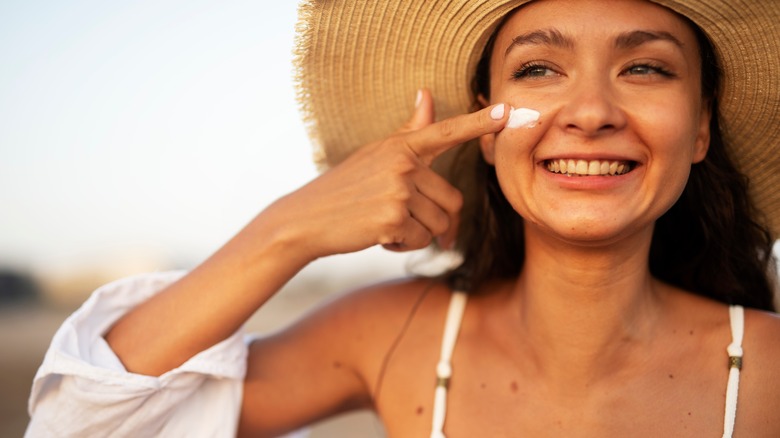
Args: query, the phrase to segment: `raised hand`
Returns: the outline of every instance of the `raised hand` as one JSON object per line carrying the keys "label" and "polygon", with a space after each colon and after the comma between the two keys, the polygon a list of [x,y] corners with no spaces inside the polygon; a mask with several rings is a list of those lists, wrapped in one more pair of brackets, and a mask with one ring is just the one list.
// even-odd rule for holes
{"label": "raised hand", "polygon": [[302,268],[314,259],[333,254],[357,251],[378,244],[393,250],[408,250],[426,247],[434,237],[452,240],[457,228],[457,218],[462,202],[462,194],[429,168],[432,161],[444,151],[474,138],[503,129],[509,112],[503,103],[474,113],[455,117],[435,123],[431,94],[424,90],[414,115],[405,126],[389,138],[362,147],[343,162],[303,187],[278,200],[261,213],[211,257],[180,280],[127,314],[106,334],[106,339],[127,369],[142,374],[160,375],[233,333],[268,299]]}
{"label": "raised hand", "polygon": [[386,139],[366,145],[355,152],[343,162],[300,189],[281,199],[264,213],[272,217],[281,229],[286,229],[298,236],[306,236],[298,244],[310,259],[337,253],[353,252],[378,244],[392,250],[411,250],[425,247],[437,236],[445,247],[454,239],[462,200],[461,193],[429,167],[436,157],[455,146],[483,135],[500,131],[505,125],[508,112],[504,104],[495,105],[470,114],[462,115],[434,123],[433,101],[429,91],[423,90],[414,114],[404,127]]}

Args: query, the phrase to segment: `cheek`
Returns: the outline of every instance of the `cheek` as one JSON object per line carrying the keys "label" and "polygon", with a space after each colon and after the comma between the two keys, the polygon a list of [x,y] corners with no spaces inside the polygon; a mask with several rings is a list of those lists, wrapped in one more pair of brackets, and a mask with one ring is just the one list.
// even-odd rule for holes
{"label": "cheek", "polygon": [[676,111],[669,107],[659,108],[654,111],[643,111],[632,117],[635,126],[634,130],[640,138],[644,144],[648,145],[651,157],[667,156],[685,167],[691,165],[699,132],[699,114],[692,109],[685,109],[685,104],[681,102],[680,110]]}
{"label": "cheek", "polygon": [[543,126],[544,122],[541,119],[534,127],[506,128],[497,134],[495,138],[494,154],[496,167],[504,168],[508,166],[532,169],[534,164],[533,158],[535,147],[540,141],[543,133]]}
{"label": "cheek", "polygon": [[496,136],[494,152],[495,167],[499,183],[506,197],[516,210],[523,210],[517,201],[527,199],[531,194],[533,183],[533,176],[536,165],[535,155],[536,145],[540,142],[543,132],[539,124],[533,128],[504,129]]}
{"label": "cheek", "polygon": [[700,129],[700,122],[702,115],[702,100],[693,90],[698,89],[691,84],[680,84],[680,86],[665,91],[635,96],[631,95],[625,96],[623,100],[629,120],[633,121],[633,128],[642,135],[651,136],[658,139],[652,143],[658,147],[671,149],[680,154],[692,154]]}
{"label": "cheek", "polygon": [[696,142],[698,130],[698,115],[689,110],[672,111],[669,107],[666,111],[642,112],[646,119],[641,123],[637,121],[635,132],[641,142],[647,149],[648,162],[645,175],[647,187],[654,188],[647,193],[655,195],[654,202],[660,207],[664,205],[668,207],[677,199],[684,189],[689,177],[696,147]]}

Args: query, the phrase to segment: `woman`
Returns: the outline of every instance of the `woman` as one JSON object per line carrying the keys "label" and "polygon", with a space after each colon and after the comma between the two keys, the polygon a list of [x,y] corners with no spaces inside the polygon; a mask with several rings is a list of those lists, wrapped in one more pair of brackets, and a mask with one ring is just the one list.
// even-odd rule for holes
{"label": "woman", "polygon": [[[330,171],[270,206],[206,262],[184,276],[144,276],[101,289],[60,331],[33,385],[31,436],[59,427],[81,434],[231,435],[274,436],[348,409],[375,408],[391,437],[564,436],[774,436],[780,435],[779,319],[769,313],[728,304],[772,310],[771,245],[779,224],[763,227],[740,176],[731,168],[730,153],[751,178],[751,192],[765,215],[777,214],[780,201],[772,164],[777,164],[778,116],[777,6],[758,1],[704,3],[628,1],[543,0],[532,2],[398,2],[309,4],[302,8],[300,71],[302,100]],[[463,253],[463,263],[441,278],[404,280],[370,287],[331,302],[278,335],[254,340],[246,352],[236,332],[243,322],[301,268],[316,258],[378,245],[400,251],[425,247],[433,241]],[[430,88],[419,92],[411,119],[394,135],[388,131],[408,109],[400,98],[418,86]],[[451,164],[454,186],[429,169],[436,157],[473,139],[441,165]],[[723,65],[722,86],[716,87],[715,54]],[[475,76],[475,94],[461,86]],[[473,102],[484,108],[458,116]],[[713,53],[697,25],[713,40]]]}

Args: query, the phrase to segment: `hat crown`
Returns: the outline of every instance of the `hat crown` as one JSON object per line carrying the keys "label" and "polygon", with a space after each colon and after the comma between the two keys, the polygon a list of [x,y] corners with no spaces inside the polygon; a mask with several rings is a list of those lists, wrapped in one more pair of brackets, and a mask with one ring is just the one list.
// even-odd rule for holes
{"label": "hat crown", "polygon": [[[478,60],[488,39],[504,16],[528,0],[342,0],[311,0],[301,3],[296,54],[296,75],[300,105],[315,148],[315,160],[324,167],[335,165],[360,146],[387,137],[405,122],[412,111],[416,91],[423,87],[431,89],[439,119],[470,111],[474,99],[470,87]],[[780,229],[780,181],[774,169],[780,168],[780,31],[780,0],[654,0],[689,19],[703,30],[712,43],[722,71],[719,95],[719,120],[724,140],[741,171],[749,176],[751,192],[759,208],[768,216],[775,236]]]}

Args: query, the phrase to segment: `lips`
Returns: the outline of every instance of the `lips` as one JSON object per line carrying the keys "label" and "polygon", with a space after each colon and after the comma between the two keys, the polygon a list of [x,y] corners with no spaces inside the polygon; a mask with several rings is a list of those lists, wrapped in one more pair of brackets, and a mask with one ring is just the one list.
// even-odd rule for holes
{"label": "lips", "polygon": [[546,160],[544,164],[548,171],[569,176],[614,176],[626,174],[634,168],[635,163],[631,161],[603,160],[560,159]]}

